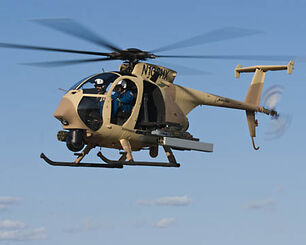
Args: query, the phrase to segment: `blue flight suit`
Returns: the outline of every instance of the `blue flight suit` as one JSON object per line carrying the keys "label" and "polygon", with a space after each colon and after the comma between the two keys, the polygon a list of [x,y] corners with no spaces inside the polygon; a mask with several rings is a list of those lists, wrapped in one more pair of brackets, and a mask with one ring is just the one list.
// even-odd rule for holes
{"label": "blue flight suit", "polygon": [[124,112],[129,115],[131,113],[132,107],[132,103],[135,96],[133,92],[129,90],[125,90],[127,91],[117,92],[115,92],[112,96],[112,117],[116,117],[119,109],[123,111],[121,112]]}

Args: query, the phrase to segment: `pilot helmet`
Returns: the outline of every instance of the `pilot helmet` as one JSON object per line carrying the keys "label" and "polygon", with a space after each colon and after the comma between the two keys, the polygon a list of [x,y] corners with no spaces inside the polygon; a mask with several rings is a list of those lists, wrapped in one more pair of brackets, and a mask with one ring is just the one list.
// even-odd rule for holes
{"label": "pilot helmet", "polygon": [[117,87],[121,86],[123,89],[124,91],[127,87],[127,82],[124,80],[122,80],[118,82],[116,86]]}
{"label": "pilot helmet", "polygon": [[105,80],[98,78],[96,79],[95,80],[95,86],[101,86],[101,88],[104,84],[105,86],[104,81]]}

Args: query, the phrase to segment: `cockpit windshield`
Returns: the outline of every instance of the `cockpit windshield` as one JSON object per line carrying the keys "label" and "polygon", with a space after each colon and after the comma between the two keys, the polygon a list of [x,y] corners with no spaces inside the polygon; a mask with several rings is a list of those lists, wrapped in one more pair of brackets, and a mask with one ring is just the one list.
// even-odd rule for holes
{"label": "cockpit windshield", "polygon": [[96,89],[98,84],[98,87],[104,87],[102,88],[106,91],[109,85],[110,84],[117,78],[120,76],[114,73],[101,73],[99,74],[94,75],[84,78],[86,79],[83,79],[70,88],[70,90],[83,90],[85,94],[86,93],[90,93],[90,94],[94,93],[98,93],[97,89]]}
{"label": "cockpit windshield", "polygon": [[[131,116],[138,94],[137,85],[134,81],[127,76],[125,76],[120,80],[120,74],[110,73],[102,73],[91,76],[81,81],[71,89],[82,90],[82,97],[78,105],[78,113],[84,124],[94,131],[98,130],[103,125],[103,114],[109,116],[105,118],[112,124],[123,125]],[[117,84],[112,85],[115,81]],[[111,87],[113,91],[110,91]]]}

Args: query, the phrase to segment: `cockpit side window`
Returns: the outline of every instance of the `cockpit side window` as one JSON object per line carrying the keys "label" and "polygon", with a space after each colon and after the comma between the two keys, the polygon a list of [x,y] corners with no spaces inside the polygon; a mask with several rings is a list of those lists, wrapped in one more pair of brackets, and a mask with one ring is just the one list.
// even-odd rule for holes
{"label": "cockpit side window", "polygon": [[78,106],[78,113],[81,119],[90,129],[95,131],[99,129],[102,125],[103,121],[103,109],[105,101],[107,89],[109,88],[111,83],[119,77],[119,75],[112,73],[103,73],[94,75],[80,82],[73,88],[79,90],[83,90],[84,95],[80,102]]}

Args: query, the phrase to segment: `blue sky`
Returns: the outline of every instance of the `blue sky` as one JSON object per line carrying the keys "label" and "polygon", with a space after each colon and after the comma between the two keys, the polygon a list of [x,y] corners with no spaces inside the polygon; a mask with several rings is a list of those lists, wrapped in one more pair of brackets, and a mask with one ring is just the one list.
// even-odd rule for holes
{"label": "blue sky", "polygon": [[[0,98],[2,112],[0,146],[0,244],[122,244],[224,244],[279,244],[306,244],[306,221],[305,143],[305,71],[305,63],[297,61],[292,76],[283,71],[267,73],[264,90],[278,83],[285,88],[285,95],[280,105],[280,110],[292,114],[292,122],[286,134],[276,140],[265,140],[265,132],[271,123],[268,117],[258,115],[259,124],[256,142],[261,148],[258,152],[252,149],[244,112],[220,108],[200,107],[189,113],[190,133],[204,141],[214,143],[215,151],[211,154],[195,152],[177,152],[176,156],[182,167],[178,169],[127,167],[122,170],[57,168],[46,165],[38,156],[43,152],[55,159],[70,161],[73,157],[64,144],[56,140],[56,132],[61,129],[60,124],[52,115],[64,93],[57,88],[67,88],[86,76],[104,70],[116,70],[120,62],[98,63],[49,69],[19,65],[23,63],[76,58],[83,58],[77,55],[0,49],[0,64],[2,92]],[[191,1],[176,3],[172,1],[83,1],[0,0],[0,42],[7,42],[86,50],[106,51],[92,44],[35,24],[29,20],[39,18],[70,18],[78,21],[123,48],[135,47],[150,50],[213,30],[229,26],[259,30],[263,34],[170,51],[166,54],[217,55],[294,55],[305,56],[305,16],[306,3],[301,0],[287,1],[283,0],[235,1]],[[252,75],[243,73],[239,79],[234,79],[234,69],[237,64],[247,65],[285,65],[290,61],[196,60],[180,60],[173,59],[165,62],[211,72],[211,75],[192,75],[178,73],[175,82],[181,85],[240,100],[245,97]],[[138,158],[149,159],[147,152],[136,153]],[[111,157],[118,156],[116,151],[104,150]],[[95,150],[87,161],[96,161]]]}

